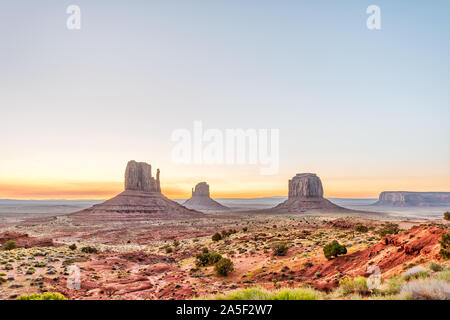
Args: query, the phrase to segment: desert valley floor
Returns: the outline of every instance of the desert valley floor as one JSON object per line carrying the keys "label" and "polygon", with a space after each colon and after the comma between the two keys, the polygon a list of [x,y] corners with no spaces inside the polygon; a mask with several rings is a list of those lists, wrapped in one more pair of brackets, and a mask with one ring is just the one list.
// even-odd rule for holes
{"label": "desert valley floor", "polygon": [[[66,214],[72,209],[58,206],[52,214],[38,212],[52,212],[49,208],[34,213],[1,213],[0,244],[10,239],[17,243],[18,249],[0,251],[0,299],[15,299],[23,295],[46,292],[60,292],[69,299],[168,299],[227,298],[226,294],[245,288],[258,288],[269,292],[283,288],[308,288],[312,297],[320,299],[383,298],[401,298],[401,288],[410,281],[430,281],[439,280],[445,285],[444,294],[448,294],[449,263],[440,258],[440,237],[448,231],[448,222],[442,218],[415,219],[384,213],[353,213],[255,214],[250,211],[240,212],[212,213],[199,217],[166,219],[162,218],[148,219],[148,214],[128,214],[126,220],[113,216]],[[226,276],[217,275],[212,265],[199,265],[196,256],[205,248],[233,261],[234,270]],[[343,288],[343,279],[356,279],[360,276],[369,277],[367,270],[371,266],[379,266],[382,283],[376,290]],[[347,254],[328,260],[324,257],[323,246],[335,239],[347,247]],[[66,285],[72,276],[72,264],[80,268],[81,288],[73,289]],[[382,236],[379,232],[386,220],[399,225],[399,233]],[[281,242],[288,250],[279,254],[275,248]],[[219,232],[223,238],[214,242],[211,236]],[[368,227],[368,232],[358,232],[356,226]]]}

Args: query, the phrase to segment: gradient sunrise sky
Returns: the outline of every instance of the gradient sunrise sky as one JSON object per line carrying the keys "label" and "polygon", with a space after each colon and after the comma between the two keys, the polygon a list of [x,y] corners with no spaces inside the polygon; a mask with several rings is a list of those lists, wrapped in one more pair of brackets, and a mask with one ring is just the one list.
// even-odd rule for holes
{"label": "gradient sunrise sky", "polygon": [[[381,1],[377,0],[319,1],[210,0],[176,1],[81,1],[16,1],[0,2],[0,198],[33,199],[95,199],[106,198],[122,191],[124,170],[128,160],[146,161],[161,169],[162,191],[171,198],[187,197],[195,183],[208,180],[214,197],[254,197],[287,195],[287,180],[299,172],[313,172],[321,176],[327,197],[376,197],[383,190],[450,191],[450,1]],[[192,129],[194,120],[201,120],[205,128],[276,128],[280,130],[280,172],[271,176],[260,176],[258,166],[204,165],[176,165],[171,162],[172,132],[178,128]],[[66,7],[71,4],[80,5],[82,16],[82,30],[70,31],[66,29]],[[373,3],[381,7],[382,30],[375,31],[366,29],[366,8]]]}

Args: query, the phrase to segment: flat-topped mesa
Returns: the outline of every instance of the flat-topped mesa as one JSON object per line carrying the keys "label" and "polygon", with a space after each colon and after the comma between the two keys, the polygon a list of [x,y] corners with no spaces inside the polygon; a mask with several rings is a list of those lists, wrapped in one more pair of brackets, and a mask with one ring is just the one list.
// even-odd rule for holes
{"label": "flat-topped mesa", "polygon": [[318,197],[323,198],[323,189],[322,184],[320,178],[316,174],[310,173],[300,173],[295,176],[290,180],[288,185],[289,187],[288,199],[295,198],[314,198]]}
{"label": "flat-topped mesa", "polygon": [[183,204],[186,208],[203,211],[224,211],[231,209],[225,206],[210,198],[210,194],[209,185],[205,182],[199,182],[192,190],[192,197],[184,202]]}
{"label": "flat-topped mesa", "polygon": [[421,192],[399,191],[383,191],[379,196],[379,200],[373,205],[382,206],[414,207],[434,207],[432,206],[440,207],[438,206],[446,207],[450,206],[450,192]]}
{"label": "flat-topped mesa", "polygon": [[133,160],[128,162],[125,172],[125,190],[129,190],[147,192],[161,192],[159,178],[161,172],[157,168],[156,179],[152,177],[152,170],[151,165],[144,162],[137,162]]}

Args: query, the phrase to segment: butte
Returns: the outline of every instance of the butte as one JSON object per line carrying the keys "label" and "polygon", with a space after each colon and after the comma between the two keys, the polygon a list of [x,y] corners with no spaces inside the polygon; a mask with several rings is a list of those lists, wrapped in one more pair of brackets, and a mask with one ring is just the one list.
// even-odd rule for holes
{"label": "butte", "polygon": [[227,211],[232,209],[225,206],[214,200],[210,196],[210,192],[209,185],[205,182],[199,182],[192,190],[192,197],[184,202],[182,205],[190,209],[198,210],[203,211]]}
{"label": "butte", "polygon": [[271,209],[262,210],[259,212],[274,213],[293,213],[316,212],[334,212],[339,213],[346,212],[350,213],[355,211],[338,206],[323,197],[323,189],[321,180],[316,174],[310,173],[299,173],[290,180],[288,184],[289,191],[287,200]]}
{"label": "butte", "polygon": [[129,161],[125,171],[125,190],[116,196],[100,204],[95,205],[82,211],[74,213],[70,216],[81,217],[95,221],[142,221],[154,219],[168,220],[169,219],[183,219],[193,217],[203,217],[204,213],[189,209],[167,198],[161,193],[160,180],[160,173],[159,168],[156,173],[156,180],[152,175],[152,170],[151,165],[143,162]]}

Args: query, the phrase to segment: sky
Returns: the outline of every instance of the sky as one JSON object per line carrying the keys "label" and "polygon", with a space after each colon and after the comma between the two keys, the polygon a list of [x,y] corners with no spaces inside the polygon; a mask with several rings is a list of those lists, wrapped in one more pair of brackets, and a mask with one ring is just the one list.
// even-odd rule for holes
{"label": "sky", "polygon": [[[162,192],[172,198],[186,198],[197,181],[208,181],[213,197],[258,197],[287,195],[287,180],[299,172],[314,172],[323,180],[325,197],[376,198],[380,192],[388,190],[424,191],[450,191],[450,2],[362,0],[330,1],[203,0],[121,1],[54,0],[28,1],[17,0],[0,2],[0,198],[31,199],[104,199],[122,191],[125,166],[129,160],[144,161],[161,170]],[[272,175],[261,175],[259,165],[177,164],[170,158],[175,144],[170,135],[180,127],[193,131],[194,121],[201,121],[204,127],[221,130],[238,128],[279,129],[279,171]],[[81,30],[68,30],[66,8],[73,3],[81,8]],[[368,30],[366,7],[377,4],[381,10],[381,30]]]}

